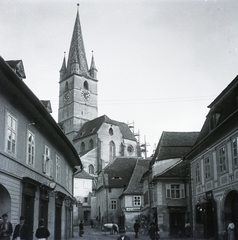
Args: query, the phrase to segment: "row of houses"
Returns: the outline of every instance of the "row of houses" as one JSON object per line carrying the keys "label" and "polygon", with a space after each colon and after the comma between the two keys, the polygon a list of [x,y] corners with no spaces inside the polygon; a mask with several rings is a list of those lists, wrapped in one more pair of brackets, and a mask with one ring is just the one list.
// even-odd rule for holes
{"label": "row of houses", "polygon": [[[140,222],[142,230],[147,231],[150,223],[153,222],[157,224],[160,230],[161,237],[167,237],[185,235],[185,224],[189,224],[192,230],[191,237],[223,239],[230,219],[238,226],[238,157],[238,149],[237,145],[238,137],[238,77],[236,77],[208,107],[209,111],[200,132],[170,132],[164,131],[161,136],[155,152],[151,158],[147,160],[140,158],[117,157],[99,173],[94,190],[96,198],[96,207],[92,212],[92,216],[101,226],[107,222],[116,222],[119,226],[133,229],[133,224],[137,218]],[[238,238],[238,228],[235,232]]]}
{"label": "row of houses", "polygon": [[73,195],[73,175],[77,170],[75,166],[82,168],[82,164],[77,152],[73,146],[51,115],[51,106],[49,101],[40,101],[28,87],[24,82],[25,74],[24,67],[22,61],[6,61],[0,56],[0,133],[0,215],[6,213],[14,228],[19,222],[19,217],[24,215],[31,234],[30,239],[33,239],[35,231],[38,227],[39,219],[45,219],[45,225],[51,232],[49,239],[67,239],[73,235],[72,225],[74,200]]}

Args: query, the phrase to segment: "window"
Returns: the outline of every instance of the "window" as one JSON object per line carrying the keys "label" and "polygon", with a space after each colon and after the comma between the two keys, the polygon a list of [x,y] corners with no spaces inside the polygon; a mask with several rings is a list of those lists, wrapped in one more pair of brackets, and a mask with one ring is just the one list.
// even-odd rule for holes
{"label": "window", "polygon": [[112,136],[114,132],[112,128],[112,126],[109,130],[109,135]]}
{"label": "window", "polygon": [[237,137],[232,140],[232,145],[233,159],[233,163],[234,165],[238,165],[237,152],[238,151],[237,146],[237,142],[238,138]]}
{"label": "window", "polygon": [[205,157],[204,161],[205,175],[205,179],[209,179],[211,176],[211,164],[210,157],[208,156],[206,157]]}
{"label": "window", "polygon": [[132,145],[128,145],[127,150],[130,155],[134,152],[134,149]]}
{"label": "window", "polygon": [[35,138],[34,134],[30,131],[28,129],[27,145],[27,164],[32,165],[30,166],[34,166],[35,162]]}
{"label": "window", "polygon": [[84,152],[85,150],[85,143],[83,141],[81,144],[81,152]]}
{"label": "window", "polygon": [[84,89],[89,90],[88,82],[86,80],[84,83]]}
{"label": "window", "polygon": [[61,182],[61,161],[60,157],[56,155],[56,180],[57,182]]}
{"label": "window", "polygon": [[141,196],[134,196],[133,203],[134,201],[134,206],[141,206]]}
{"label": "window", "polygon": [[116,210],[117,208],[117,201],[115,200],[111,200],[111,208],[112,210]]}
{"label": "window", "polygon": [[47,174],[49,176],[53,176],[53,162],[50,157],[50,149],[49,147],[45,145],[45,150],[43,158],[43,173]]}
{"label": "window", "polygon": [[69,170],[67,164],[66,166],[65,173],[66,187],[67,188],[69,188]]}
{"label": "window", "polygon": [[114,159],[115,155],[115,144],[112,140],[109,144],[109,161],[112,161]]}
{"label": "window", "polygon": [[89,174],[94,174],[94,167],[91,163],[89,166]]}
{"label": "window", "polygon": [[195,171],[196,179],[195,178],[196,182],[196,183],[200,183],[200,167],[199,163],[196,163],[196,167]]}
{"label": "window", "polygon": [[218,152],[219,158],[219,167],[220,173],[222,173],[226,171],[227,171],[227,167],[226,156],[226,150],[224,145],[223,147],[219,148]]}
{"label": "window", "polygon": [[16,147],[17,129],[17,121],[13,116],[8,113],[7,114],[7,125],[6,142],[6,150],[10,153],[14,155],[16,154]]}
{"label": "window", "polygon": [[185,184],[166,184],[166,198],[176,199],[185,198],[184,185]]}

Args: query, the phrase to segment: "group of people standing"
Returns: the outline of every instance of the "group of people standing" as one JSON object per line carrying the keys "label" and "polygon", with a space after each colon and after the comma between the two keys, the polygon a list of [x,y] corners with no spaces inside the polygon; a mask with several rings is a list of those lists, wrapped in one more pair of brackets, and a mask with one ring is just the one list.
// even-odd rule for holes
{"label": "group of people standing", "polygon": [[[12,222],[8,221],[8,216],[7,214],[3,214],[2,217],[0,224],[0,240],[10,240],[10,239],[12,235],[12,240],[28,240],[31,238],[28,226],[25,223],[25,217],[23,216],[20,217],[20,221],[19,224],[16,225],[14,231],[13,230]],[[45,227],[44,226],[44,221],[42,218],[39,222],[39,226],[37,230],[36,231],[35,236],[37,239],[46,240],[50,235],[50,234],[49,230]]]}

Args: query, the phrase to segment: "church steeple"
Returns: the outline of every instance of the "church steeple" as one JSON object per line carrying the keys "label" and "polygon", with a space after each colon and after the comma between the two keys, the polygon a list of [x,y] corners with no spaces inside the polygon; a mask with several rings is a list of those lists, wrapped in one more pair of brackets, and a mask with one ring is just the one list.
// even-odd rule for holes
{"label": "church steeple", "polygon": [[[76,73],[85,76],[89,76],[88,70],[88,66],[86,56],[83,39],[82,34],[80,21],[79,16],[79,9],[77,9],[77,13],[74,28],[72,37],[70,47],[67,65],[67,76],[71,75],[72,73]],[[77,71],[74,67],[78,67]]]}
{"label": "church steeple", "polygon": [[60,81],[62,81],[65,77],[67,68],[66,70],[66,66],[65,53],[65,52],[64,53],[64,57],[63,61],[62,66],[59,72],[60,72]]}
{"label": "church steeple", "polygon": [[91,64],[89,72],[90,72],[90,76],[94,78],[95,79],[97,79],[97,71],[94,59],[93,52],[92,50],[92,55]]}

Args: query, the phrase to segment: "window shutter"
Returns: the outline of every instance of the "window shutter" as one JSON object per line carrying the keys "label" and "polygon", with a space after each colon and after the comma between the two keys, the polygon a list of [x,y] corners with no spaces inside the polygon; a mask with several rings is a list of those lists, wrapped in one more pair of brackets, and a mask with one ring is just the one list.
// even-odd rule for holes
{"label": "window shutter", "polygon": [[171,185],[170,184],[166,184],[166,198],[171,198],[171,193],[170,195],[171,191]]}
{"label": "window shutter", "polygon": [[42,169],[43,173],[46,173],[46,157],[47,156],[43,155],[42,165]]}
{"label": "window shutter", "polygon": [[180,184],[180,194],[181,198],[185,198],[184,184]]}
{"label": "window shutter", "polygon": [[50,171],[49,172],[51,177],[53,177],[53,162],[50,158],[49,163],[50,170],[49,168]]}

